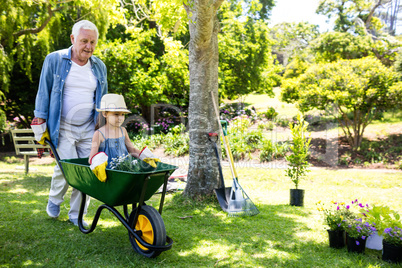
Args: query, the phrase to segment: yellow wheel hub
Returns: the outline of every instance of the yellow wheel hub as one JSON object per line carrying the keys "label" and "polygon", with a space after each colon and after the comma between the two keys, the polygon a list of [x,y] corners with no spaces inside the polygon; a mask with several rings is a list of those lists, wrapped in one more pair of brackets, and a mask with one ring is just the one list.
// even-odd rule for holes
{"label": "yellow wheel hub", "polygon": [[[152,245],[154,241],[154,231],[152,227],[151,223],[148,219],[148,218],[143,215],[139,215],[138,218],[138,220],[134,229],[142,231],[142,234],[141,238],[146,242]],[[137,243],[140,248],[144,250],[148,250],[149,249],[143,246],[136,240]]]}

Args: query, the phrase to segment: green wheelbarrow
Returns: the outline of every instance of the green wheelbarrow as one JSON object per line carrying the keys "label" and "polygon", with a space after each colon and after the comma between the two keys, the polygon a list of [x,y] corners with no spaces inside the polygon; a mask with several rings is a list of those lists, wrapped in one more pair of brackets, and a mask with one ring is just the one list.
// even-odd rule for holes
{"label": "green wheelbarrow", "polygon": [[[118,219],[128,231],[129,239],[134,250],[145,257],[154,258],[161,254],[161,252],[171,249],[173,241],[170,237],[166,235],[166,229],[161,215],[166,192],[168,178],[177,167],[169,164],[158,162],[157,167],[148,171],[142,172],[129,172],[116,170],[106,169],[107,178],[106,182],[99,181],[90,168],[88,162],[88,158],[68,159],[60,160],[53,144],[47,140],[55,156],[56,161],[63,173],[68,184],[78,190],[82,192],[82,200],[78,220],[78,226],[81,232],[87,234],[91,233],[95,229],[102,210],[106,209],[116,216]],[[104,203],[98,207],[90,228],[86,229],[83,225],[83,218],[85,206],[86,195],[96,199]],[[152,207],[145,204],[145,201],[149,200],[163,184],[159,208],[159,211]],[[123,215],[114,207],[123,206]],[[130,214],[128,207],[131,203],[132,207]]]}

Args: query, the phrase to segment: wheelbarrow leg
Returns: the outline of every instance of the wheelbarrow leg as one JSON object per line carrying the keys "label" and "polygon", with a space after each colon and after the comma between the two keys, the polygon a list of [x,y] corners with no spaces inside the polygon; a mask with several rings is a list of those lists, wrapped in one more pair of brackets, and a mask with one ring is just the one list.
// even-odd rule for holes
{"label": "wheelbarrow leg", "polygon": [[[138,204],[138,206],[135,211],[135,213],[132,213],[130,216],[130,217],[129,221],[135,224],[137,223],[138,219],[139,211],[141,211],[141,206],[144,204],[145,194],[148,182],[150,178],[149,174],[148,176],[145,177],[143,186]],[[133,210],[135,209],[133,204]],[[131,218],[132,217],[134,218]]]}
{"label": "wheelbarrow leg", "polygon": [[164,182],[163,189],[160,202],[159,209],[159,213],[161,216],[162,212],[163,206],[165,198],[167,188],[167,184],[169,176],[169,172],[168,171],[165,175],[165,176]]}

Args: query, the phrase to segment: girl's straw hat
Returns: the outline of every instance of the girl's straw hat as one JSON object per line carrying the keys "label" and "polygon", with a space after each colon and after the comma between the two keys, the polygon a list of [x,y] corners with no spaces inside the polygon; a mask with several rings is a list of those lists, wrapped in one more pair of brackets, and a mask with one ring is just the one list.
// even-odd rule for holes
{"label": "girl's straw hat", "polygon": [[99,112],[106,111],[116,112],[132,113],[127,109],[126,104],[122,95],[114,94],[106,94],[102,97],[101,101],[100,108],[95,109]]}

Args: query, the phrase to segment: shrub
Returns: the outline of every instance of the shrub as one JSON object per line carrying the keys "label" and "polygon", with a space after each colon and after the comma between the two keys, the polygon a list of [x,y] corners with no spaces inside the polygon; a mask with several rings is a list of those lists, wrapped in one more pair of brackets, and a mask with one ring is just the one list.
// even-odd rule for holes
{"label": "shrub", "polygon": [[176,156],[176,157],[181,156],[188,154],[189,150],[189,135],[188,133],[184,133],[185,125],[181,124],[174,127],[171,132],[170,132],[163,137],[162,141],[165,151],[166,154]]}
{"label": "shrub", "polygon": [[288,142],[280,143],[274,143],[270,140],[264,140],[262,143],[260,154],[259,158],[261,162],[272,161],[272,160],[284,157],[289,150],[289,144]]}
{"label": "shrub", "polygon": [[273,107],[269,107],[267,110],[267,111],[260,113],[260,116],[269,120],[271,120],[275,119],[278,115],[278,114],[274,108]]}
{"label": "shrub", "polygon": [[234,119],[230,121],[229,126],[228,133],[234,134],[235,133],[244,133],[248,131],[248,129],[251,125],[251,121],[248,116],[244,115],[236,117]]}
{"label": "shrub", "polygon": [[275,123],[273,121],[269,121],[267,122],[260,122],[258,125],[258,129],[261,130],[268,130],[270,131],[274,129],[275,127]]}
{"label": "shrub", "polygon": [[271,140],[265,140],[263,144],[260,153],[260,160],[261,162],[270,161],[274,159],[275,152],[276,150],[275,146],[272,142]]}

